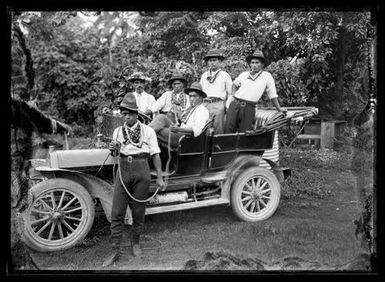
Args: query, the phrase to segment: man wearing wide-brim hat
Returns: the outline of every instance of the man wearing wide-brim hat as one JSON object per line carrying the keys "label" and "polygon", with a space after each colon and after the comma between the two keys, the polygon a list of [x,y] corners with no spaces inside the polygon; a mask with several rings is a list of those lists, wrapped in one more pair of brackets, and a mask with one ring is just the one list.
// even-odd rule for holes
{"label": "man wearing wide-brim hat", "polygon": [[190,106],[189,99],[188,95],[184,91],[186,80],[184,76],[180,73],[174,72],[170,78],[167,83],[172,90],[167,91],[162,94],[156,101],[153,105],[149,107],[145,114],[148,115],[156,113],[160,113],[165,114],[171,119],[175,122],[177,117],[182,113]]}
{"label": "man wearing wide-brim hat", "polygon": [[210,118],[214,119],[213,127],[216,134],[220,134],[224,132],[224,125],[226,102],[228,97],[231,93],[232,87],[232,80],[230,75],[225,71],[221,68],[220,64],[225,58],[222,51],[217,49],[210,49],[204,58],[209,68],[207,71],[202,74],[200,81],[203,91],[206,92],[208,97],[204,101],[205,105],[209,111],[210,115]]}
{"label": "man wearing wide-brim hat", "polygon": [[147,159],[151,157],[157,173],[157,184],[162,191],[165,187],[161,172],[161,161],[159,156],[160,150],[157,140],[156,134],[153,129],[137,120],[138,116],[138,108],[135,97],[132,93],[128,93],[123,99],[119,106],[121,113],[124,117],[124,124],[115,129],[113,133],[113,141],[108,145],[113,155],[117,157],[119,162],[118,171],[116,175],[112,205],[111,220],[111,234],[112,252],[103,263],[103,267],[109,266],[119,259],[121,254],[122,236],[124,229],[124,220],[128,204],[132,212],[131,245],[134,256],[140,256],[142,252],[139,243],[144,224],[146,202],[139,202],[148,199],[149,188],[151,177]]}
{"label": "man wearing wide-brim hat", "polygon": [[262,52],[263,51],[257,50],[246,57],[246,61],[250,68],[250,71],[243,72],[233,81],[232,92],[233,101],[231,103],[227,112],[225,124],[225,133],[244,132],[248,130],[252,130],[254,127],[255,112],[257,103],[265,92],[279,112],[286,112],[286,109],[280,107],[277,93],[273,76],[269,72],[264,70],[267,61]]}
{"label": "man wearing wide-brim hat", "polygon": [[204,57],[204,59],[206,62],[211,58],[216,58],[222,61],[226,58],[225,57],[222,51],[223,50],[215,49],[210,49]]}
{"label": "man wearing wide-brim hat", "polygon": [[139,111],[143,113],[145,113],[149,107],[153,105],[155,102],[155,97],[145,91],[144,92],[145,84],[146,82],[150,80],[149,78],[145,76],[142,72],[134,72],[130,77],[129,75],[128,81],[132,83],[133,85],[134,91],[133,93],[136,99]]}
{"label": "man wearing wide-brim hat", "polygon": [[[191,135],[195,137],[199,136],[209,119],[209,112],[203,104],[203,99],[208,95],[203,91],[199,82],[193,82],[190,87],[185,89],[185,92],[189,95],[190,107],[188,108],[182,113],[181,118],[178,123],[174,123],[170,118],[163,114],[157,115],[149,125],[157,134],[159,142],[165,145],[169,145],[173,148],[177,148],[179,144],[179,139],[184,135]],[[171,138],[170,144],[168,144],[169,134]]]}

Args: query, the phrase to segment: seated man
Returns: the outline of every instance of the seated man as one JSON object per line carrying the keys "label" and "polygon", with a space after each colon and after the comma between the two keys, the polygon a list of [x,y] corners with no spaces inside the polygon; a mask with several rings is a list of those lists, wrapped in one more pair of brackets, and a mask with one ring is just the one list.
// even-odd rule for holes
{"label": "seated man", "polygon": [[190,106],[189,99],[187,94],[185,94],[184,89],[186,85],[186,80],[181,73],[174,73],[172,77],[168,80],[168,85],[172,87],[172,91],[167,91],[160,96],[153,105],[150,106],[145,113],[147,115],[151,115],[157,113],[161,113],[166,114],[169,118],[175,122],[175,115],[180,114],[184,111]]}
{"label": "seated man", "polygon": [[180,137],[187,134],[192,134],[195,138],[201,134],[204,127],[209,119],[209,113],[203,103],[203,99],[208,96],[202,90],[202,88],[199,82],[194,82],[190,87],[185,89],[185,92],[189,95],[190,107],[185,110],[180,116],[180,125],[176,124],[165,115],[161,114],[155,117],[149,125],[157,134],[159,142],[167,145],[169,141],[169,135],[171,134],[170,144],[173,149],[178,147]]}

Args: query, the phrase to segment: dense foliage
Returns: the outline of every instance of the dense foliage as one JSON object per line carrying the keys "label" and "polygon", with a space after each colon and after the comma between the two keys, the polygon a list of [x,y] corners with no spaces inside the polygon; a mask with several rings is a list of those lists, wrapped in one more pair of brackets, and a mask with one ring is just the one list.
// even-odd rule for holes
{"label": "dense foliage", "polygon": [[[300,106],[313,105],[319,107],[321,116],[325,118],[342,118],[350,120],[366,105],[368,92],[367,29],[370,14],[366,12],[312,11],[202,11],[185,12],[181,11],[152,13],[118,12],[82,13],[93,17],[93,21],[86,21],[87,17],[75,12],[59,12],[23,13],[21,25],[27,30],[26,42],[31,51],[36,75],[35,89],[38,93],[37,102],[40,108],[63,121],[90,130],[103,107],[112,105],[117,97],[131,90],[126,78],[134,71],[143,71],[151,80],[146,86],[148,92],[157,97],[167,89],[166,81],[176,69],[187,75],[189,83],[199,79],[206,67],[203,57],[210,48],[221,48],[227,56],[222,66],[235,79],[238,74],[248,68],[244,57],[256,49],[262,49],[269,62],[268,69],[274,76],[281,104],[285,106]],[[297,55],[297,60],[290,64],[290,60]],[[263,99],[262,104],[270,103]]]}

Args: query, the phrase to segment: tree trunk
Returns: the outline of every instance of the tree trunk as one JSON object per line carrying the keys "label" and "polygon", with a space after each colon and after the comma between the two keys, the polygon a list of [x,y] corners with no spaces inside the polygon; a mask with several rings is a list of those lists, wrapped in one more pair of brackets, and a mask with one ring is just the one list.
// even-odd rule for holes
{"label": "tree trunk", "polygon": [[319,97],[317,106],[320,110],[321,118],[326,119],[339,119],[343,118],[343,102],[345,98],[344,95],[344,79],[345,67],[347,52],[347,41],[348,37],[346,28],[341,25],[339,32],[337,43],[336,52],[335,79],[335,86],[327,93]]}
{"label": "tree trunk", "polygon": [[[26,45],[24,37],[15,19],[13,19],[11,49],[12,61],[11,84],[11,126],[10,130],[11,138],[10,146],[11,164],[10,187],[11,193],[10,222],[10,257],[7,263],[8,271],[13,273],[18,270],[29,269],[37,269],[36,265],[33,261],[26,246],[21,239],[24,228],[23,220],[20,214],[31,203],[31,197],[28,196],[29,189],[28,162],[32,155],[32,132],[39,132],[52,133],[52,119],[36,109],[27,104],[31,96],[31,88],[34,84],[34,77],[31,54]],[[57,128],[58,132],[66,130],[62,126],[58,124]]]}
{"label": "tree trunk", "polygon": [[28,250],[21,239],[24,227],[23,220],[20,214],[26,207],[28,204],[29,199],[28,194],[29,187],[28,178],[28,173],[26,163],[32,147],[31,131],[21,129],[14,126],[11,130],[11,187],[11,216],[10,220],[11,224],[10,232],[11,238],[11,244],[10,248],[11,254],[11,260],[9,264],[9,271],[13,272],[18,270],[31,269],[38,269],[36,265],[29,254]]}
{"label": "tree trunk", "polygon": [[[377,62],[377,56],[376,52],[377,42],[377,22],[372,18],[371,26],[368,26],[369,30],[368,35],[368,51],[369,87],[368,100],[367,104],[360,114],[356,116],[354,122],[357,132],[354,141],[354,152],[352,160],[351,169],[356,177],[356,187],[359,201],[358,205],[361,211],[358,217],[354,222],[356,226],[356,236],[361,239],[361,244],[364,249],[368,251],[374,264],[373,267],[377,267],[377,235],[375,221],[377,216],[375,207],[376,201],[374,190],[374,184],[376,179],[376,175],[374,169],[376,168],[375,147],[375,132],[377,125],[375,110],[375,103],[372,99],[376,97],[376,91],[375,87],[377,80],[377,74],[376,70]],[[378,271],[376,268],[374,271]]]}
{"label": "tree trunk", "polygon": [[339,33],[338,44],[337,48],[336,69],[336,79],[334,97],[335,97],[334,102],[335,100],[333,112],[334,114],[334,118],[339,119],[342,115],[343,104],[344,94],[344,83],[345,63],[347,47],[347,32],[345,27],[341,26]]}

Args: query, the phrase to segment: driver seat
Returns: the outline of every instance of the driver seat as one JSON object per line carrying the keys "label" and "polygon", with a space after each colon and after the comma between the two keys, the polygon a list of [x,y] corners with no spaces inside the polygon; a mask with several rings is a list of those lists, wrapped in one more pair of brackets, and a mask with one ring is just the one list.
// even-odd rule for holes
{"label": "driver seat", "polygon": [[[200,135],[194,138],[192,135],[183,135],[179,140],[179,146],[176,148],[170,148],[170,154],[171,156],[169,170],[168,174],[165,170],[167,162],[169,159],[169,151],[168,145],[163,142],[159,142],[159,146],[161,150],[160,154],[162,165],[162,176],[169,176],[173,174],[177,171],[178,167],[179,159],[181,154],[188,153],[187,151],[195,151],[199,152],[204,151],[206,135],[212,135],[213,131],[211,129],[213,125],[214,119],[209,119],[206,123]],[[155,176],[156,175],[155,171],[151,171],[151,174]]]}
{"label": "driver seat", "polygon": [[[206,123],[200,135],[196,137],[194,137],[190,134],[183,135],[179,140],[179,144],[178,148],[170,148],[171,152],[177,153],[183,145],[184,144],[190,140],[195,139],[193,140],[200,138],[204,138],[204,136],[209,134],[210,136],[212,133],[211,128],[213,128],[213,125],[214,119],[209,119]],[[164,142],[159,142],[159,146],[164,148],[168,150],[168,144],[162,143]],[[210,133],[208,132],[209,130],[210,132]]]}

